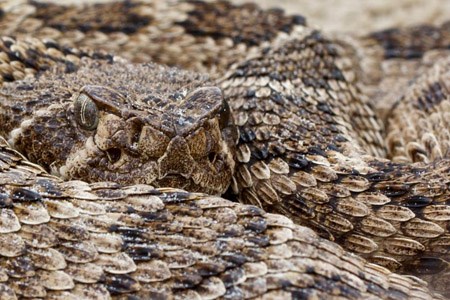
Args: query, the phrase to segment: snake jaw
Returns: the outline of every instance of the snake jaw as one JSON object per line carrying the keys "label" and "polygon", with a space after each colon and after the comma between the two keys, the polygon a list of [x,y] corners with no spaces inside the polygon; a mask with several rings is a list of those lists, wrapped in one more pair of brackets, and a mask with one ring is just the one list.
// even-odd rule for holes
{"label": "snake jaw", "polygon": [[232,123],[223,124],[223,119],[220,114],[205,121],[203,125],[192,133],[188,133],[184,136],[178,135],[170,139],[165,133],[152,127],[148,124],[140,124],[140,126],[130,126],[130,123],[136,124],[136,120],[126,122],[116,115],[101,112],[99,124],[93,135],[87,138],[84,147],[69,155],[65,166],[60,168],[60,173],[64,178],[92,180],[120,181],[122,183],[144,183],[156,186],[174,186],[194,191],[222,194],[227,188],[234,170],[233,152],[234,148],[234,138],[228,137],[230,130],[221,131],[223,126],[232,126]]}

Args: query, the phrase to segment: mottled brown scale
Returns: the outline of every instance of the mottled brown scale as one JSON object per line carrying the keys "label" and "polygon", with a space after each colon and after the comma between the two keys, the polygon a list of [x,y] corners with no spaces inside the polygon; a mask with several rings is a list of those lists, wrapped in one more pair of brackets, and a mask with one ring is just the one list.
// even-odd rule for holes
{"label": "mottled brown scale", "polygon": [[[442,198],[429,197],[433,186],[423,184],[431,178],[438,182],[446,182],[446,173],[441,173],[431,165],[411,166],[407,164],[394,164],[369,156],[361,157],[359,164],[352,168],[353,159],[346,159],[344,164],[350,164],[348,171],[340,166],[343,162],[328,157],[328,147],[346,156],[361,155],[364,144],[354,133],[356,129],[369,126],[356,123],[344,113],[351,105],[355,111],[370,112],[370,107],[363,103],[357,103],[362,94],[343,78],[339,78],[340,84],[327,86],[330,74],[340,67],[342,59],[325,38],[312,31],[310,35],[304,34],[300,43],[287,42],[278,47],[267,48],[262,55],[239,64],[223,80],[222,86],[230,99],[231,107],[239,112],[240,142],[251,150],[250,161],[240,161],[259,171],[263,159],[268,166],[274,160],[284,159],[289,167],[289,174],[296,185],[298,192],[281,200],[270,193],[270,188],[259,173],[253,172],[254,191],[241,193],[241,201],[262,205],[268,210],[273,209],[289,215],[302,224],[308,224],[327,233],[323,235],[340,239],[351,232],[362,235],[369,234],[366,240],[362,239],[358,243],[368,242],[366,248],[349,242],[346,244],[354,250],[361,249],[361,254],[371,253],[378,249],[396,257],[397,261],[402,261],[401,255],[421,256],[433,253],[421,239],[443,238],[442,224],[424,222],[419,224],[413,218],[421,218],[427,206],[440,203]],[[272,127],[270,135],[257,135],[255,140],[249,133],[260,131],[264,124],[242,116],[245,110],[250,117],[264,111],[282,112],[287,110],[292,113],[281,118],[279,126]],[[270,71],[273,81],[291,85],[296,96],[279,94],[278,90],[264,85],[247,87],[254,77],[258,77],[258,71],[262,75]],[[442,61],[433,72],[437,82],[448,82],[446,61]],[[296,64],[309,77],[298,80],[285,61]],[[324,116],[325,106],[316,101],[332,91],[342,96],[326,98],[327,112]],[[444,102],[445,94],[440,86],[433,89],[434,97]],[[274,151],[271,143],[286,145],[287,153]],[[308,69],[312,57],[321,65],[320,71]],[[392,242],[383,250],[385,237],[393,237]],[[247,185],[240,186],[238,179],[236,190],[253,189]],[[288,151],[295,151],[300,159],[292,160]],[[306,114],[310,123],[293,120],[305,118]],[[242,102],[239,93],[246,95],[247,102]],[[446,161],[440,161],[440,169],[444,168]],[[415,244],[420,245],[420,251],[413,250]],[[273,60],[278,61],[277,68],[272,67]],[[402,100],[405,106],[416,104]],[[318,188],[313,194],[309,186]],[[423,81],[432,77],[423,74]],[[422,93],[430,93],[431,89],[424,89]],[[393,112],[403,113],[404,108]],[[313,181],[307,178],[311,175],[315,177]],[[352,195],[355,199],[354,203],[349,200]],[[354,170],[364,170],[361,174]],[[447,194],[445,187],[441,193]],[[397,124],[402,124],[398,118]]]}

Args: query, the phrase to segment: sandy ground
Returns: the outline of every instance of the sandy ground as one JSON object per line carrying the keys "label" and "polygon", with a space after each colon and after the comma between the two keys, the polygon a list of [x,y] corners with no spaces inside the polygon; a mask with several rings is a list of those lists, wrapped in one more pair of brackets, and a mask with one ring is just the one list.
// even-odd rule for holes
{"label": "sandy ground", "polygon": [[[283,8],[290,13],[296,13],[306,16],[309,24],[323,29],[327,31],[349,31],[357,33],[363,33],[371,31],[384,29],[389,27],[404,26],[422,23],[426,23],[439,24],[450,19],[450,0],[252,0],[263,7],[278,7]],[[61,3],[100,2],[106,2],[112,0],[39,0],[42,1],[51,1]],[[232,2],[239,3],[249,2],[249,0],[232,0]]]}

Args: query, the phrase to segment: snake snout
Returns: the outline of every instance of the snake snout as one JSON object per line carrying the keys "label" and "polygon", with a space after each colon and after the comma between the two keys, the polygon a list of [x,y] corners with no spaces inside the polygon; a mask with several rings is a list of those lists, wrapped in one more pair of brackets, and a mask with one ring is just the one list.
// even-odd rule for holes
{"label": "snake snout", "polygon": [[175,174],[180,175],[184,177],[188,177],[192,172],[195,166],[195,162],[190,153],[188,145],[186,141],[183,137],[175,136],[170,142],[165,153],[158,161],[159,175],[159,179],[165,178],[167,174]]}

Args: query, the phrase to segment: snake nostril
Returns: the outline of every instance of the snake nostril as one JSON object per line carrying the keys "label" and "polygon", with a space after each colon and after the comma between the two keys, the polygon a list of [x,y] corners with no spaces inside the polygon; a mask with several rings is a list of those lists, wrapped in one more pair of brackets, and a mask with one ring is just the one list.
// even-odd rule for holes
{"label": "snake nostril", "polygon": [[108,158],[108,160],[112,163],[114,163],[118,161],[121,157],[121,150],[118,148],[111,148],[107,150],[106,149],[106,154]]}
{"label": "snake nostril", "polygon": [[213,152],[212,152],[208,154],[208,160],[211,162],[209,163],[213,163],[215,162],[217,153]]}

